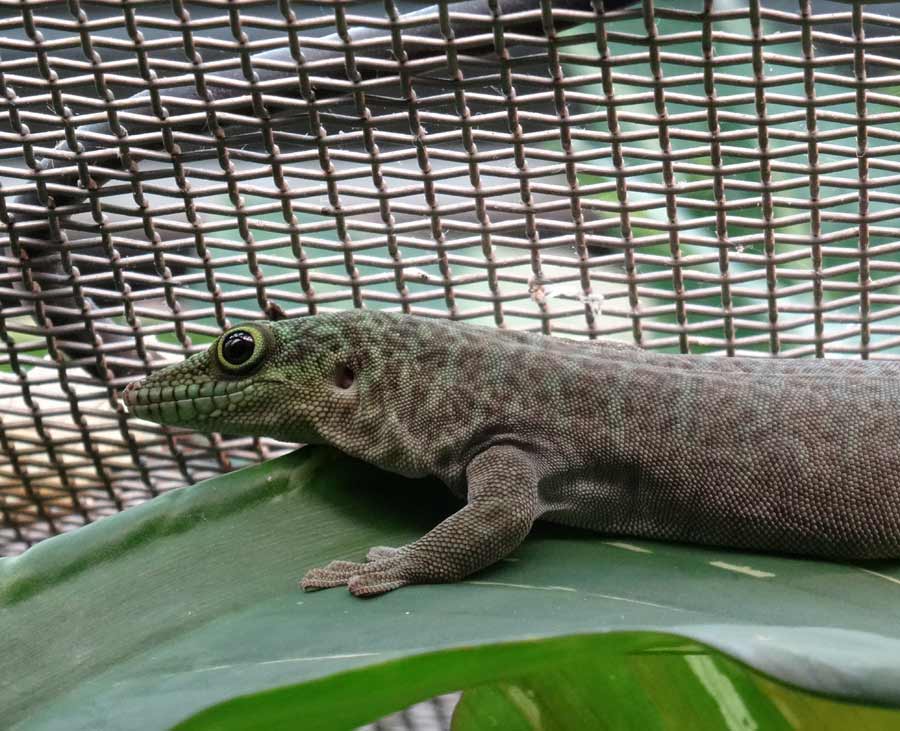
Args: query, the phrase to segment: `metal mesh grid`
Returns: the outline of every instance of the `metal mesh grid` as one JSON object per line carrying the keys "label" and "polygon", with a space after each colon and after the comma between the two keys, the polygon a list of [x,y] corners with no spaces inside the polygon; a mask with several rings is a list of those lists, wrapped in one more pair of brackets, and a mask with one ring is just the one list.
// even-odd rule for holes
{"label": "metal mesh grid", "polygon": [[206,346],[223,328],[246,319],[297,316],[344,307],[380,308],[575,337],[632,338],[644,347],[735,355],[891,357],[900,340],[900,229],[892,187],[900,178],[900,67],[896,5],[802,0],[699,0],[686,6],[648,0],[470,0],[424,8],[401,2],[209,0],[0,1],[0,555],[15,553],[45,537],[284,448],[272,441],[191,435],[129,420],[117,400],[120,387],[137,375]]}

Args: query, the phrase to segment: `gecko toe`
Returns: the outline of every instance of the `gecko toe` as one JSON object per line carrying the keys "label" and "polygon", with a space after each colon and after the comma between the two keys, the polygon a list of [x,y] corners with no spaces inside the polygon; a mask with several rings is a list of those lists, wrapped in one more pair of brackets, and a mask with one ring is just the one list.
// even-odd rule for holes
{"label": "gecko toe", "polygon": [[309,570],[300,582],[300,586],[304,591],[309,592],[346,585],[355,596],[362,597],[378,595],[407,584],[408,580],[401,578],[402,573],[398,568],[397,549],[388,549],[389,556],[375,560],[370,563],[358,563],[340,560],[331,562],[323,567]]}
{"label": "gecko toe", "polygon": [[366,566],[366,564],[342,560],[336,560],[330,562],[325,566],[317,570],[337,574],[342,574],[348,577],[362,568]]}
{"label": "gecko toe", "polygon": [[336,586],[341,584],[327,584],[305,576],[299,583],[300,588],[307,593],[318,591]]}
{"label": "gecko toe", "polygon": [[360,571],[366,565],[347,561],[333,561],[324,567],[312,569],[306,573],[300,583],[300,587],[307,592],[336,587],[345,585],[352,576]]}
{"label": "gecko toe", "polygon": [[347,583],[348,589],[354,596],[362,598],[377,596],[407,585],[408,581],[398,577],[396,571],[377,571],[364,573],[352,576]]}
{"label": "gecko toe", "polygon": [[300,583],[300,588],[306,592],[312,592],[344,585],[347,581],[341,579],[328,576],[323,576],[315,571],[311,571],[304,576]]}
{"label": "gecko toe", "polygon": [[386,546],[375,546],[370,549],[367,554],[367,561],[373,562],[385,559],[396,558],[400,552],[402,548]]}

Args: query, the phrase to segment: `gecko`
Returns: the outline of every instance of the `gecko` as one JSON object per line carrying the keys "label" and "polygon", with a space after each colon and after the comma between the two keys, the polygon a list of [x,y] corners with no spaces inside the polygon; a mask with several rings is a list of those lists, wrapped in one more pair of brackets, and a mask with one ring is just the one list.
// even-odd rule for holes
{"label": "gecko", "polygon": [[581,341],[398,314],[354,310],[269,322],[251,322],[228,329],[205,350],[126,386],[122,399],[133,417],[210,432],[272,437],[289,442],[332,445],[347,454],[408,478],[435,476],[466,504],[422,537],[402,547],[373,547],[363,562],[335,561],[305,573],[300,586],[308,591],[346,585],[356,597],[374,596],[410,584],[456,582],[508,556],[523,542],[537,519],[608,534],[842,560],[900,558],[900,362],[821,359],[732,358],[660,353],[609,340]]}

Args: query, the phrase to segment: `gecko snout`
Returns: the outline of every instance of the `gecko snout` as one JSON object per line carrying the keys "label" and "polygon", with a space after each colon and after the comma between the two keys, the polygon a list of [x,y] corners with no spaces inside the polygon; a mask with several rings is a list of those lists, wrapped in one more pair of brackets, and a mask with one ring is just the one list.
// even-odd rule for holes
{"label": "gecko snout", "polygon": [[145,379],[141,379],[128,383],[122,392],[121,397],[126,407],[132,407],[136,402],[137,392]]}

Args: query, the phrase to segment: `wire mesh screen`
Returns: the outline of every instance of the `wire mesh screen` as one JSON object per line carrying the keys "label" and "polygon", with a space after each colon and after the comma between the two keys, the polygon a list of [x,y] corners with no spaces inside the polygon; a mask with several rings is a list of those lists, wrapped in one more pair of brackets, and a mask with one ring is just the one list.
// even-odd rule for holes
{"label": "wire mesh screen", "polygon": [[900,339],[900,230],[893,187],[900,178],[900,69],[896,4],[777,0],[670,2],[604,0],[471,0],[427,6],[403,2],[207,0],[0,2],[0,551],[3,556],[156,495],[286,448],[268,440],[190,434],[129,419],[117,397],[125,382],[204,347],[225,328],[243,320],[303,316],[339,308],[376,308],[580,338],[614,337],[673,351],[819,357],[891,357]]}

